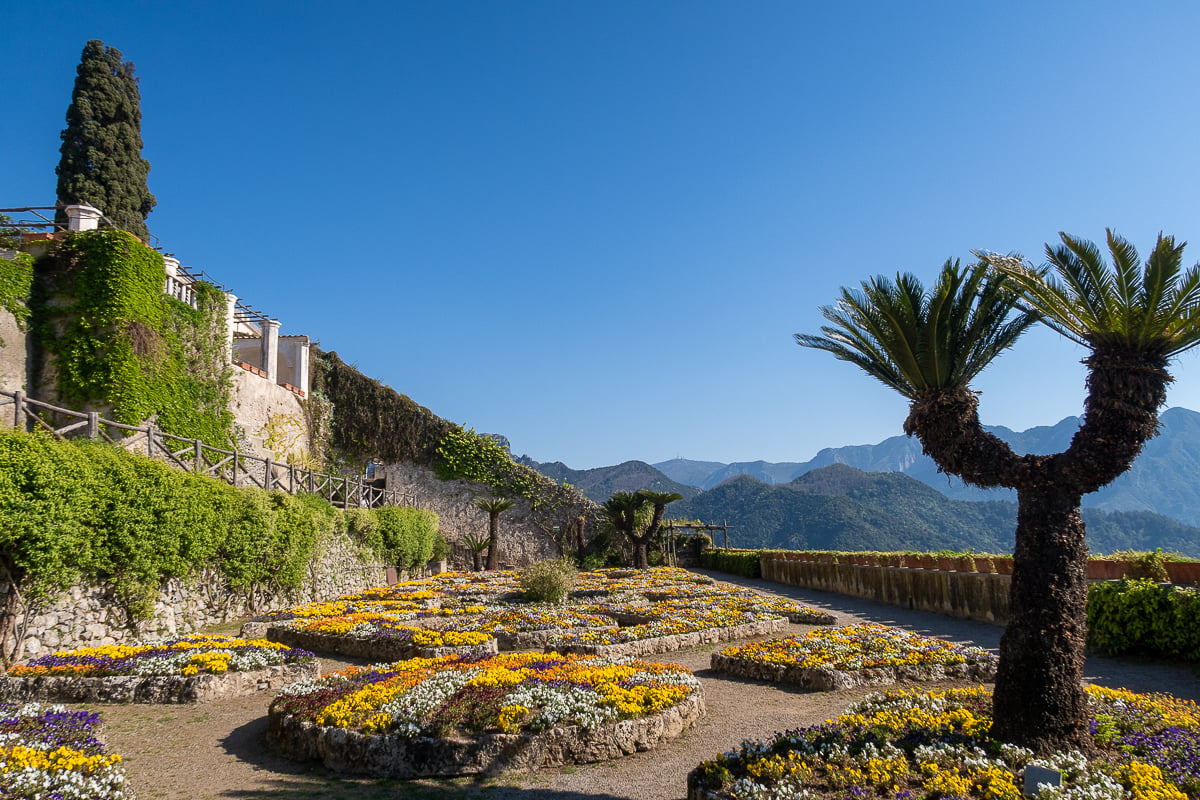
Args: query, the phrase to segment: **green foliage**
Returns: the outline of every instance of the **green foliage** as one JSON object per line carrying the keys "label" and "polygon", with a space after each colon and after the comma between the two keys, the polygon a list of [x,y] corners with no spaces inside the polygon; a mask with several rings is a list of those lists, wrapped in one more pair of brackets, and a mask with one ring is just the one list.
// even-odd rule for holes
{"label": "green foliage", "polygon": [[498,497],[524,497],[535,503],[546,479],[531,468],[516,464],[506,450],[493,438],[477,434],[474,430],[454,426],[438,443],[435,467],[440,477],[446,480],[459,478],[489,486]]}
{"label": "green foliage", "polygon": [[444,534],[439,530],[434,537],[430,561],[446,561],[452,552],[452,549]]}
{"label": "green foliage", "polygon": [[702,567],[741,576],[748,578],[761,578],[762,576],[759,551],[716,548],[703,551],[700,555],[700,563]]}
{"label": "green foliage", "polygon": [[574,587],[577,575],[576,567],[569,559],[564,558],[538,562],[519,571],[518,580],[522,590],[522,597],[533,602],[561,603],[567,597]]}
{"label": "green foliage", "polygon": [[0,307],[11,313],[22,329],[31,314],[28,307],[33,279],[33,259],[29,254],[17,252],[11,259],[0,256]]}
{"label": "green foliage", "polygon": [[342,458],[359,462],[371,459],[387,463],[406,461],[429,466],[435,461],[438,443],[453,426],[409,398],[370,378],[340,360],[336,352],[324,352],[312,347],[312,386],[314,393],[326,398],[334,406],[330,445]]}
{"label": "green foliage", "polygon": [[223,447],[230,445],[234,422],[229,407],[231,386],[225,336],[225,296],[218,288],[204,282],[196,283],[197,310],[162,293],[164,272],[162,256],[122,231],[104,230],[69,235],[39,262],[39,282],[32,302],[38,338],[53,357],[60,397],[71,404],[111,408],[115,421],[136,425],[157,415],[156,425],[169,433]]}
{"label": "green foliage", "polygon": [[1163,553],[1162,548],[1158,548],[1151,552],[1121,551],[1113,553],[1113,558],[1128,560],[1130,564],[1129,577],[1148,579],[1155,582],[1164,583],[1170,581],[1165,564],[1168,559],[1168,554]]}
{"label": "green foliage", "polygon": [[317,542],[334,531],[342,515],[322,499],[251,489],[236,489],[214,479],[174,470],[161,463],[104,444],[64,442],[40,435],[4,430],[0,434],[0,562],[25,593],[38,598],[81,581],[113,583],[123,603],[135,618],[148,615],[157,589],[168,578],[184,578],[207,566],[223,571],[235,591],[257,585],[290,589],[302,585]]}
{"label": "green foliage", "polygon": [[1090,588],[1087,608],[1088,646],[1109,655],[1136,654],[1200,660],[1200,590],[1159,584],[1145,578],[1093,583]]}
{"label": "green foliage", "polygon": [[[145,220],[157,202],[146,186],[150,163],[142,157],[140,94],[132,63],[123,60],[121,52],[93,39],[84,47],[67,114],[67,126],[62,132],[61,158],[56,170],[58,203],[66,205],[87,203],[99,209],[118,226],[144,240],[149,238]],[[60,209],[58,222],[66,222],[66,216]]]}
{"label": "green foliage", "polygon": [[381,553],[387,562],[403,568],[412,568],[426,564],[433,555],[434,543],[438,533],[438,518],[435,513],[420,509],[404,507],[384,507],[373,510],[378,522],[378,533],[382,545],[375,551]]}

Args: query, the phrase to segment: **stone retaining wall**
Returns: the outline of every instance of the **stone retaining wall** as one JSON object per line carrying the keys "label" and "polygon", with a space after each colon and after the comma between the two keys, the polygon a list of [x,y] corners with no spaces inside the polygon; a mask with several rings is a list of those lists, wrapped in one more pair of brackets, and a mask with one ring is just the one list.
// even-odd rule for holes
{"label": "stone retaining wall", "polygon": [[[310,566],[307,584],[296,590],[274,591],[258,588],[245,593],[230,590],[223,575],[208,569],[189,581],[173,579],[165,584],[155,602],[151,619],[130,621],[112,586],[77,586],[46,601],[34,604],[16,619],[17,630],[28,621],[18,659],[38,657],[59,650],[172,637],[195,632],[205,627],[317,600],[323,600],[385,584],[385,566],[361,562],[357,548],[343,535],[324,541]],[[0,583],[0,597],[9,592],[9,584]],[[12,652],[12,641],[4,641],[5,652]]]}
{"label": "stone retaining wall", "polygon": [[704,697],[699,691],[678,704],[649,717],[605,723],[589,730],[576,726],[561,726],[534,734],[487,734],[471,739],[406,738],[396,735],[369,735],[340,728],[322,726],[272,712],[269,717],[268,740],[281,754],[297,760],[318,760],[334,771],[401,779],[478,774],[490,775],[607,760],[653,749],[666,740],[679,736],[705,713]]}
{"label": "stone retaining wall", "polygon": [[222,698],[271,692],[276,693],[284,687],[301,679],[314,679],[320,676],[320,663],[315,658],[305,661],[270,666],[255,670],[188,676],[123,676],[89,677],[56,676],[0,677],[0,700],[22,702],[79,703],[133,703],[166,704],[206,702]]}
{"label": "stone retaining wall", "polygon": [[[443,482],[431,469],[411,463],[393,463],[379,468],[386,476],[386,489],[398,491],[417,507],[433,511],[438,515],[440,532],[453,544],[463,545],[466,535],[488,536],[490,515],[473,505],[474,500],[491,496],[491,488],[460,479]],[[515,506],[500,515],[500,563],[516,568],[561,556],[561,550],[544,528],[539,526],[527,500],[515,497]],[[585,510],[581,507],[561,512],[561,520],[554,522],[564,531],[568,521]],[[463,568],[469,568],[469,564],[458,564]]]}
{"label": "stone retaining wall", "polygon": [[714,643],[774,634],[786,630],[788,623],[782,616],[736,626],[710,628],[664,636],[610,644],[576,644],[556,645],[548,643],[543,652],[556,652],[564,654],[623,656],[639,657],[701,646]]}
{"label": "stone retaining wall", "polygon": [[763,579],[789,585],[861,597],[916,610],[935,612],[957,617],[1005,625],[1009,616],[1009,591],[1011,576],[993,573],[958,572],[897,567],[883,567],[773,559],[763,556],[761,562]]}
{"label": "stone retaining wall", "polygon": [[424,647],[392,639],[380,638],[363,638],[301,631],[285,627],[274,626],[267,629],[266,636],[268,640],[326,655],[340,655],[390,663],[413,658],[434,658],[451,655],[486,657],[500,652],[494,637],[483,644],[466,646]]}
{"label": "stone retaining wall", "polygon": [[811,691],[830,691],[862,686],[882,686],[902,681],[931,681],[947,679],[968,679],[981,682],[995,680],[996,662],[946,665],[935,664],[872,668],[842,671],[827,667],[813,668],[770,663],[749,659],[725,656],[715,652],[711,658],[711,667],[714,671],[745,678],[792,684]]}

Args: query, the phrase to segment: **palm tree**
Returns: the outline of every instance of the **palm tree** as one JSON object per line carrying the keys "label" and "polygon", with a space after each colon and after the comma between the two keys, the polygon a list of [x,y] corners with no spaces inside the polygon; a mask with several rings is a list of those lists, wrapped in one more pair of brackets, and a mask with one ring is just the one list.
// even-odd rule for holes
{"label": "palm tree", "polygon": [[[1157,410],[1165,400],[1168,359],[1200,342],[1200,271],[1181,272],[1183,245],[1161,235],[1143,270],[1135,248],[1109,231],[1108,244],[1114,266],[1110,271],[1096,246],[1061,233],[1062,247],[1047,247],[1047,256],[1058,277],[1011,256],[980,254],[980,263],[965,273],[948,261],[937,284],[926,294],[911,276],[902,276],[894,286],[881,278],[864,284],[861,293],[844,290],[838,306],[821,310],[832,326],[822,327],[823,337],[796,335],[799,344],[826,350],[900,391],[912,402],[903,428],[943,470],[977,486],[1002,486],[1017,489],[1019,504],[1010,599],[1010,621],[1001,640],[999,672],[993,697],[993,736],[1043,752],[1091,746],[1087,700],[1082,683],[1087,598],[1085,532],[1079,511],[1083,494],[1097,490],[1128,469],[1145,441],[1157,432]],[[1090,349],[1084,419],[1066,452],[1052,456],[1019,455],[981,427],[969,381],[1038,319]]]}
{"label": "palm tree", "polygon": [[482,555],[489,547],[490,541],[487,536],[471,534],[466,534],[463,538],[464,543],[467,548],[471,550],[473,558],[473,567],[474,571],[481,571],[483,568],[483,562]]}
{"label": "palm tree", "polygon": [[490,571],[499,569],[499,517],[501,513],[513,507],[514,501],[506,498],[491,497],[475,499],[473,505],[489,514],[489,528],[487,564],[486,568]]}
{"label": "palm tree", "polygon": [[[644,569],[648,568],[648,546],[660,529],[666,505],[676,500],[682,499],[682,495],[665,492],[651,492],[647,490],[640,490],[633,493],[623,491],[615,492],[601,507],[601,513],[613,528],[623,534],[633,545],[633,568]],[[651,517],[644,529],[639,534],[638,516],[648,506],[653,506]]]}

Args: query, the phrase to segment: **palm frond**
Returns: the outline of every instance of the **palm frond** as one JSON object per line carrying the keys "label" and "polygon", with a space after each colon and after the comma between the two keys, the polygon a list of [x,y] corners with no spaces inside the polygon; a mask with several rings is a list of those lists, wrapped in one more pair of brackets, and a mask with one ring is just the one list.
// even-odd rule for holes
{"label": "palm frond", "polygon": [[1098,248],[1092,243],[1060,232],[1061,246],[1046,246],[1049,267],[1038,269],[1017,259],[984,256],[984,260],[1011,280],[1021,293],[1023,305],[1041,315],[1043,322],[1065,336],[1094,350],[1102,347],[1171,357],[1200,344],[1200,266],[1182,271],[1184,243],[1176,244],[1174,238],[1160,234],[1153,251],[1143,265],[1135,248],[1110,229],[1106,233],[1112,267],[1106,266]]}
{"label": "palm frond", "polygon": [[821,327],[822,335],[795,334],[797,344],[823,350],[860,367],[866,373],[913,400],[941,388],[964,387],[1002,351],[1013,344],[1034,320],[1029,314],[1017,311],[1017,294],[1006,286],[1004,275],[993,274],[983,262],[965,270],[957,261],[947,260],[935,284],[928,292],[912,274],[898,274],[894,283],[880,275],[862,283],[859,289],[843,288],[837,304],[819,309],[829,324]]}

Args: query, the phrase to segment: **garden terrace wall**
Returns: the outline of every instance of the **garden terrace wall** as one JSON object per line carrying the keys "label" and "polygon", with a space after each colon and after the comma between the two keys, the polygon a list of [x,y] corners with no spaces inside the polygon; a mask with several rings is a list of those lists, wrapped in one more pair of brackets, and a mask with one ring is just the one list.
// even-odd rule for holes
{"label": "garden terrace wall", "polygon": [[601,724],[590,730],[575,726],[562,726],[531,734],[487,734],[468,739],[407,738],[397,735],[371,735],[336,727],[327,727],[272,712],[269,717],[268,740],[280,753],[297,760],[318,760],[334,771],[402,779],[477,774],[491,775],[581,763],[603,761],[652,749],[688,729],[706,712],[703,696],[699,691],[679,703],[651,716]]}
{"label": "garden terrace wall", "polygon": [[762,579],[794,586],[867,598],[892,605],[1003,625],[1008,622],[1010,576],[996,573],[960,572],[910,568],[821,563],[773,558],[764,553],[761,559]]}
{"label": "garden terrace wall", "polygon": [[314,679],[320,676],[320,663],[313,658],[307,661],[273,665],[254,670],[183,676],[118,676],[96,677],[56,676],[0,677],[0,701],[67,703],[133,703],[162,704],[207,702],[223,698],[277,692],[287,685],[303,679]]}
{"label": "garden terrace wall", "polygon": [[[34,658],[61,650],[172,637],[194,632],[208,626],[314,601],[327,600],[387,583],[385,566],[361,561],[358,549],[344,536],[336,536],[321,544],[310,566],[307,584],[294,590],[271,590],[261,586],[242,592],[231,591],[223,574],[207,570],[190,581],[171,579],[161,588],[151,618],[132,621],[118,601],[114,586],[77,586],[46,601],[31,603],[15,621],[18,632],[24,626],[23,648],[16,659]],[[0,597],[10,591],[10,585],[0,582]],[[6,652],[12,652],[11,641],[3,642]]]}

